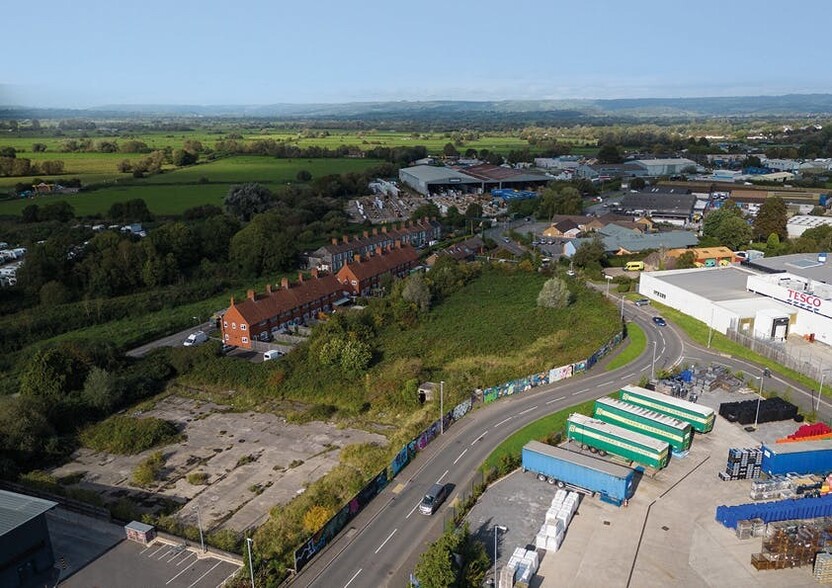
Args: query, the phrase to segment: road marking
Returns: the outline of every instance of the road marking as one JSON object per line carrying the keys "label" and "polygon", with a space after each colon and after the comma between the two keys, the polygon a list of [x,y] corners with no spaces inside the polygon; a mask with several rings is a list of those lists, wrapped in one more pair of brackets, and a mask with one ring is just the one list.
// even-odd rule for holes
{"label": "road marking", "polygon": [[181,549],[175,553],[168,561],[167,559],[167,563],[173,563],[171,562],[180,556],[184,553],[187,553],[187,550],[183,549]]}
{"label": "road marking", "polygon": [[580,390],[582,391],[578,391],[571,394],[571,396],[576,396],[585,392],[587,391],[585,390]]}
{"label": "road marking", "polygon": [[411,510],[406,517],[407,520],[419,506],[421,504],[421,500],[420,502],[417,502],[415,506]]}
{"label": "road marking", "polygon": [[390,491],[394,494],[398,494],[402,492],[405,488],[405,484],[401,483],[400,483]]}
{"label": "road marking", "polygon": [[380,551],[384,546],[390,540],[397,530],[398,529],[394,529],[381,545],[376,549],[375,554],[378,554]]}
{"label": "road marking", "polygon": [[161,560],[165,557],[169,556],[174,550],[175,549],[171,548],[161,556],[157,559],[160,560]]}
{"label": "road marking", "polygon": [[626,378],[629,378],[635,376],[636,374],[634,371],[633,373],[627,374],[624,376],[622,377]]}
{"label": "road marking", "polygon": [[437,481],[436,483],[439,484],[442,480],[449,472],[449,470],[446,470],[440,477]]}
{"label": "road marking", "polygon": [[560,397],[546,402],[547,405],[556,402],[560,401],[565,399],[565,397]]}
{"label": "road marking", "polygon": [[187,588],[191,588],[194,586],[199,582],[206,576],[211,573],[215,569],[223,562],[220,560],[211,568],[191,584]]}
{"label": "road marking", "polygon": [[188,571],[189,571],[193,568],[185,567],[183,570],[178,573],[167,582],[166,581],[166,585],[170,584],[172,582],[181,575]]}
{"label": "road marking", "polygon": [[360,568],[345,585],[344,588],[347,588],[355,579],[361,572],[363,568]]}
{"label": "road marking", "polygon": [[149,558],[154,556],[160,551],[168,547],[167,545],[163,544],[160,548],[148,556]]}
{"label": "road marking", "polygon": [[145,549],[140,552],[140,555],[144,553],[153,547],[154,546],[152,543],[145,548]]}
{"label": "road marking", "polygon": [[534,407],[529,408],[519,413],[518,412],[518,416],[525,414],[534,410],[538,408],[538,406],[534,406]]}
{"label": "road marking", "polygon": [[456,459],[453,463],[453,465],[457,465],[456,464],[465,454],[468,450],[467,447]]}
{"label": "road marking", "polygon": [[219,584],[216,588],[222,588],[230,579],[236,575],[239,570],[238,568],[237,570],[235,570]]}
{"label": "road marking", "polygon": [[487,433],[487,431],[486,431],[471,443],[471,447],[472,446],[482,439]]}
{"label": "road marking", "polygon": [[179,566],[181,565],[191,557],[196,555],[195,553],[191,552],[189,556],[182,560],[178,563],[175,565]]}
{"label": "road marking", "polygon": [[495,428],[507,422],[513,418],[513,416],[511,416],[501,421],[495,425]]}

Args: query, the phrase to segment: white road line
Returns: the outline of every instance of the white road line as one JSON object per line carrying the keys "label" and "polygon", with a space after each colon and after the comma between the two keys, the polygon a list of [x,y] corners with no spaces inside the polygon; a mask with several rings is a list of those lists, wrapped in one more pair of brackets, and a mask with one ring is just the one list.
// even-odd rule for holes
{"label": "white road line", "polygon": [[154,546],[153,544],[149,545],[145,548],[145,549],[140,552],[140,555],[143,554]]}
{"label": "white road line", "polygon": [[457,465],[456,464],[465,454],[468,450],[467,447],[456,459],[453,463],[453,465]]}
{"label": "white road line", "polygon": [[228,581],[229,580],[236,575],[239,570],[234,570],[230,575],[223,580],[216,588],[222,588]]}
{"label": "white road line", "polygon": [[170,563],[180,556],[184,553],[187,553],[187,550],[183,549],[175,553],[166,563]]}
{"label": "white road line", "polygon": [[186,567],[178,573],[167,582],[166,581],[166,585],[170,584],[172,582],[181,575],[185,573],[186,572],[191,570],[191,568],[187,567]]}
{"label": "white road line", "polygon": [[415,506],[411,510],[406,517],[407,520],[419,506],[421,502],[422,501],[418,502],[417,502]]}
{"label": "white road line", "polygon": [[379,552],[389,540],[390,540],[397,530],[398,529],[394,529],[381,545],[376,549],[375,554],[378,554]]}
{"label": "white road line", "polygon": [[159,547],[159,549],[147,556],[150,558],[150,557],[154,557],[160,551],[168,547],[168,546],[163,544],[163,545]]}
{"label": "white road line", "polygon": [[633,373],[626,374],[626,375],[622,377],[626,378],[629,378],[635,376],[636,374],[634,371]]}
{"label": "white road line", "polygon": [[609,384],[602,384],[604,383],[600,384],[594,387],[597,388],[601,388],[606,386]]}
{"label": "white road line", "polygon": [[223,562],[220,559],[216,564],[191,584],[187,588],[192,588],[206,576],[211,573],[215,569]]}
{"label": "white road line", "polygon": [[507,422],[513,418],[513,416],[511,416],[501,421],[495,425],[495,428]]}
{"label": "white road line", "polygon": [[345,585],[344,588],[347,588],[355,579],[361,572],[363,568],[360,568],[353,576]]}
{"label": "white road line", "polygon": [[442,480],[449,472],[449,470],[446,470],[440,477],[437,481],[436,483],[439,484]]}
{"label": "white road line", "polygon": [[581,390],[581,391],[574,392],[570,395],[572,396],[576,396],[585,392],[585,390]]}
{"label": "white road line", "polygon": [[518,416],[525,414],[534,410],[538,408],[538,406],[534,406],[534,407],[529,408],[519,413],[518,412]]}
{"label": "white road line", "polygon": [[196,555],[195,553],[191,552],[189,556],[177,563],[177,567],[182,565],[182,564],[193,556],[195,557]]}
{"label": "white road line", "polygon": [[556,402],[560,401],[565,399],[565,397],[560,397],[546,402],[547,405]]}
{"label": "white road line", "polygon": [[175,549],[171,548],[161,556],[157,559],[160,560],[161,560],[165,557],[169,556],[174,550]]}
{"label": "white road line", "polygon": [[471,443],[471,447],[472,446],[482,439],[487,433],[487,431],[486,431]]}

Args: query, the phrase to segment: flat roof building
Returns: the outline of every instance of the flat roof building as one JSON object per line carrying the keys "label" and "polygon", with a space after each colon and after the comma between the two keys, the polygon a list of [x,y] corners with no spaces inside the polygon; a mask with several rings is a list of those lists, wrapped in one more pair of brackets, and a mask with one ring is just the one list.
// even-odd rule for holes
{"label": "flat roof building", "polygon": [[54,556],[45,516],[48,511],[57,506],[57,503],[21,494],[0,490],[0,587],[19,588],[43,585],[45,581],[52,580],[51,574],[54,563]]}

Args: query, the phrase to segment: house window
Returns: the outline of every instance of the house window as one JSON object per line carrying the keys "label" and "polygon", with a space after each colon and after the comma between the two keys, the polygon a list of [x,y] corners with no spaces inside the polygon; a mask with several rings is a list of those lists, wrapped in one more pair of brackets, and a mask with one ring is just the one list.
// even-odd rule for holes
{"label": "house window", "polygon": [[225,340],[226,340],[230,339],[230,335],[226,333],[224,336]]}
{"label": "house window", "polygon": [[240,329],[244,331],[247,330],[247,325],[245,324],[241,324],[240,327]]}
{"label": "house window", "polygon": [[224,328],[228,328],[228,322],[226,321],[224,321]]}
{"label": "house window", "polygon": [[237,326],[235,322],[232,322],[232,328],[235,329],[237,328]]}
{"label": "house window", "polygon": [[242,337],[242,343],[248,343],[248,338],[246,337]]}
{"label": "house window", "polygon": [[353,286],[357,286],[358,284],[359,283],[355,280],[352,280],[351,283]]}

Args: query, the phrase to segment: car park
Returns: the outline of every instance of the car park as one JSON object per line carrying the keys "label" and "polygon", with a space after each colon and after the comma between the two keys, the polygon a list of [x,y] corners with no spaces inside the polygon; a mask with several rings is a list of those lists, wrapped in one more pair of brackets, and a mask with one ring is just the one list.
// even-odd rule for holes
{"label": "car park", "polygon": [[666,320],[662,317],[658,316],[654,316],[653,318],[652,316],[652,321],[658,326],[663,327],[667,325]]}
{"label": "car park", "polygon": [[650,301],[646,298],[640,298],[634,301],[634,302],[636,306],[644,306],[649,305]]}

